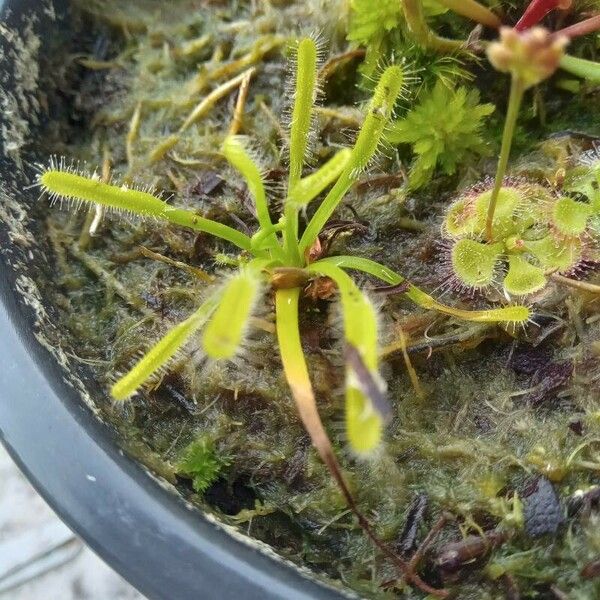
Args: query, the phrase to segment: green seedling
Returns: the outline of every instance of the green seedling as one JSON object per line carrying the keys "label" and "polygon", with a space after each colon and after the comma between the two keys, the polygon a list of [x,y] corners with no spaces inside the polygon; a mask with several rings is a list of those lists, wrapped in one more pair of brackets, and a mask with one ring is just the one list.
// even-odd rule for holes
{"label": "green seedling", "polygon": [[[276,223],[272,222],[261,168],[244,138],[228,136],[222,144],[221,153],[244,180],[253,199],[258,223],[258,229],[250,236],[186,210],[176,208],[149,192],[115,186],[75,172],[62,165],[53,165],[39,175],[39,186],[52,197],[99,205],[134,215],[183,226],[230,242],[240,250],[239,269],[223,283],[210,290],[205,301],[193,315],[172,329],[124,376],[113,385],[112,396],[120,402],[130,397],[156,373],[167,368],[170,360],[201,332],[203,350],[210,359],[232,359],[243,345],[245,333],[254,310],[266,293],[274,290],[277,337],[285,375],[304,425],[321,457],[333,474],[350,506],[373,541],[382,547],[356,508],[319,415],[300,339],[299,326],[299,299],[304,287],[312,278],[327,277],[334,282],[340,292],[346,347],[346,424],[350,446],[357,454],[370,455],[381,443],[384,425],[389,409],[385,400],[385,386],[379,374],[377,309],[366,294],[354,283],[346,271],[359,270],[391,284],[400,284],[404,279],[381,264],[367,259],[347,256],[315,258],[319,234],[346,194],[376,155],[393,114],[394,106],[404,87],[405,74],[401,66],[387,66],[378,81],[353,148],[341,150],[315,172],[303,177],[311,130],[317,81],[316,43],[307,38],[298,43],[289,155],[290,167],[287,194],[283,203],[283,214]],[[413,285],[408,285],[405,295],[419,306],[469,321],[525,323],[530,317],[529,308],[522,306],[511,306],[479,311],[467,311],[444,305]],[[300,213],[328,187],[327,192],[300,236],[299,231]]]}
{"label": "green seedling", "polygon": [[445,174],[454,174],[459,164],[470,156],[489,154],[489,148],[482,137],[486,118],[496,109],[492,104],[479,104],[479,92],[462,87],[454,88],[438,81],[434,87],[406,117],[393,123],[387,136],[388,141],[395,145],[406,143],[411,144],[417,157],[410,170],[410,186],[414,189],[421,187],[431,179],[435,168],[439,166]]}
{"label": "green seedling", "polygon": [[180,458],[176,465],[178,474],[188,477],[192,480],[193,489],[198,493],[204,493],[219,477],[222,470],[228,463],[227,458],[220,456],[218,453],[213,440],[206,436],[200,435],[184,449]]}

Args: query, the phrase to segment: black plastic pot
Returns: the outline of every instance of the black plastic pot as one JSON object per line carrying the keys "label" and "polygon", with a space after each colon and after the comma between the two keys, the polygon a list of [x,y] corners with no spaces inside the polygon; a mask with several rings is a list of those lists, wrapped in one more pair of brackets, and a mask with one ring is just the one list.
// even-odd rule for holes
{"label": "black plastic pot", "polygon": [[149,598],[171,599],[331,599],[343,597],[341,593],[317,582],[246,537],[235,535],[184,502],[170,485],[156,477],[124,453],[113,430],[101,422],[94,411],[90,394],[105,393],[86,380],[85,372],[60,349],[44,342],[46,330],[53,327],[52,308],[46,306],[37,283],[43,277],[51,277],[52,266],[37,233],[39,225],[32,214],[37,197],[36,189],[25,190],[31,179],[21,168],[36,157],[36,134],[44,117],[43,98],[36,87],[36,67],[44,74],[58,55],[68,23],[63,0],[0,0],[0,43],[4,50],[0,64],[0,100],[3,105],[0,128],[0,296],[0,439],[30,481],[61,518],[107,562]]}

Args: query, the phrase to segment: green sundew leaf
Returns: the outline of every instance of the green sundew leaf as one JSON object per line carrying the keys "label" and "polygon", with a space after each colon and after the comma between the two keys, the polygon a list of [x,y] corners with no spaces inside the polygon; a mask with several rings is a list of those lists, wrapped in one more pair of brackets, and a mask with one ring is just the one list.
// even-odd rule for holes
{"label": "green sundew leaf", "polygon": [[591,200],[597,192],[597,189],[600,188],[600,157],[597,161],[592,161],[590,165],[579,165],[567,171],[563,187],[565,192],[581,194]]}
{"label": "green sundew leaf", "polygon": [[243,234],[227,226],[202,217],[190,211],[175,208],[148,192],[116,186],[104,183],[95,177],[88,177],[67,171],[56,169],[50,169],[41,174],[39,181],[41,188],[53,198],[63,198],[71,200],[88,202],[140,216],[160,219],[196,230],[206,232],[217,237],[225,239],[246,250],[250,249],[250,238]]}
{"label": "green sundew leaf", "polygon": [[224,287],[219,304],[206,327],[203,336],[203,347],[207,355],[214,359],[227,359],[234,356],[242,341],[247,324],[260,292],[261,284],[261,277],[259,272],[251,267],[246,267],[237,272]]}
{"label": "green sundew leaf", "polygon": [[262,173],[261,169],[248,150],[246,140],[241,136],[227,136],[224,141],[221,150],[226,159],[236,170],[240,172],[246,182],[249,191],[254,201],[259,223],[262,228],[269,228],[272,224],[269,213]]}
{"label": "green sundew leaf", "polygon": [[206,321],[219,302],[219,294],[215,294],[201,305],[189,318],[174,327],[146,353],[142,359],[124,376],[113,385],[111,393],[115,400],[123,401],[133,395],[155,372],[164,367],[174,357],[177,352],[188,340]]}
{"label": "green sundew leaf", "polygon": [[457,241],[452,249],[451,256],[451,261],[454,274],[464,285],[474,288],[480,288],[488,286],[494,282],[497,266],[502,254],[502,244],[495,244],[489,245],[469,239],[462,239]]}
{"label": "green sundew leaf", "polygon": [[[309,271],[332,278],[340,291],[344,326],[344,334],[348,345],[355,349],[372,378],[382,386],[378,372],[377,315],[375,308],[368,298],[363,294],[347,274],[333,264],[316,262],[308,267]],[[360,382],[360,374],[348,364],[346,384],[346,427],[349,444],[358,453],[368,453],[375,449],[381,440],[383,425],[383,416],[378,405],[374,406],[371,400],[365,393],[364,385]]]}
{"label": "green sundew leaf", "polygon": [[592,213],[595,215],[600,215],[600,189],[594,191],[593,195],[592,195],[590,204],[592,208]]}
{"label": "green sundew leaf", "polygon": [[311,246],[325,224],[353,183],[373,158],[382,140],[385,129],[389,122],[396,102],[402,91],[405,80],[403,67],[398,66],[390,66],[383,73],[376,87],[368,108],[368,112],[346,165],[337,181],[325,198],[308,224],[299,244],[299,252],[302,257],[307,248]]}
{"label": "green sundew leaf", "polygon": [[190,477],[192,480],[193,489],[198,493],[204,493],[219,477],[223,467],[227,465],[229,461],[225,458],[218,456],[213,440],[205,436],[200,436],[185,448],[179,461],[176,467],[179,474]]}
{"label": "green sundew leaf", "polygon": [[[484,323],[502,322],[525,323],[531,316],[531,310],[526,306],[508,306],[492,309],[473,311],[465,310],[441,304],[431,296],[416,286],[410,284],[405,294],[410,299],[419,306],[428,310],[436,310],[444,314],[451,315],[462,320]],[[401,275],[374,261],[364,258],[353,256],[335,256],[319,260],[319,265],[330,264],[346,269],[355,269],[369,274],[391,285],[398,285],[406,281]]]}
{"label": "green sundew leaf", "polygon": [[313,173],[301,179],[293,188],[289,196],[289,201],[299,206],[306,206],[338,178],[347,165],[351,155],[351,149],[345,148],[336,153],[333,157]]}
{"label": "green sundew leaf", "polygon": [[473,234],[478,228],[480,220],[475,210],[474,202],[472,197],[463,197],[453,202],[448,211],[443,223],[445,232],[452,237],[460,237]]}
{"label": "green sundew leaf", "polygon": [[522,296],[530,294],[540,290],[546,285],[546,278],[542,269],[531,264],[520,256],[511,255],[508,259],[509,263],[509,269],[503,283],[505,291],[509,294],[517,296]]}
{"label": "green sundew leaf", "polygon": [[290,130],[289,171],[289,188],[292,189],[300,179],[308,146],[309,135],[312,124],[313,109],[316,96],[317,68],[317,49],[315,41],[310,38],[305,38],[299,41],[296,50],[296,70],[295,89]]}
{"label": "green sundew leaf", "polygon": [[[524,197],[516,188],[508,187],[502,187],[499,193],[493,220],[492,231],[495,239],[503,239],[521,232],[520,228],[524,226],[518,214],[520,210],[524,205]],[[485,228],[485,221],[492,193],[491,190],[483,193],[478,196],[475,202],[476,210],[478,217],[478,221],[477,232],[483,232]]]}
{"label": "green sundew leaf", "polygon": [[552,235],[548,235],[540,240],[526,241],[526,249],[535,256],[543,269],[557,269],[561,272],[568,271],[574,267],[581,259],[582,249],[580,240],[576,238],[571,238],[557,239]]}
{"label": "green sundew leaf", "polygon": [[592,207],[588,204],[576,201],[571,198],[565,197],[556,201],[553,208],[553,223],[558,230],[563,234],[567,236],[577,236],[584,232],[587,226],[588,219],[592,213]]}

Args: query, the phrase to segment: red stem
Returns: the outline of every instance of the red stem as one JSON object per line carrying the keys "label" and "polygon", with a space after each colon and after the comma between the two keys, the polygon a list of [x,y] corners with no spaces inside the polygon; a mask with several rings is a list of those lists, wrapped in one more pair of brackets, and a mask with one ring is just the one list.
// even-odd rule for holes
{"label": "red stem", "polygon": [[548,13],[557,8],[566,9],[570,7],[572,3],[572,0],[532,0],[514,28],[518,31],[524,31],[538,24]]}
{"label": "red stem", "polygon": [[557,31],[553,35],[553,37],[565,36],[571,38],[588,34],[600,30],[600,14],[594,16],[575,24]]}

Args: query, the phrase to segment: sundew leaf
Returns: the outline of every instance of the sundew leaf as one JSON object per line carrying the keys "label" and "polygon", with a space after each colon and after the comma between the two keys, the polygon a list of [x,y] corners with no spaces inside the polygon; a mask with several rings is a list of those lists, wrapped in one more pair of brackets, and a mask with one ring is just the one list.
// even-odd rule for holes
{"label": "sundew leaf", "polygon": [[149,192],[105,183],[94,177],[89,177],[66,170],[51,168],[39,175],[39,186],[53,198],[63,198],[69,201],[87,202],[130,214],[146,218],[155,218],[207,233],[228,240],[242,249],[249,250],[251,245],[249,237],[227,226],[205,218],[190,211],[173,207]]}
{"label": "sundew leaf", "polygon": [[289,188],[291,189],[300,179],[308,147],[313,118],[313,110],[316,97],[317,69],[317,47],[315,41],[310,38],[302,38],[295,49],[296,59],[296,70],[295,75],[294,98],[290,128],[289,169]]}
{"label": "sundew leaf", "polygon": [[343,171],[348,163],[351,155],[351,150],[346,148],[339,151],[315,172],[299,180],[290,192],[288,201],[303,207],[307,205],[337,179]]}
{"label": "sundew leaf", "polygon": [[134,367],[114,384],[111,390],[111,394],[115,400],[123,401],[130,397],[158,370],[164,368],[167,364],[185,344],[189,339],[206,321],[218,303],[220,294],[216,293],[206,301],[188,318],[174,327],[150,349]]}
{"label": "sundew leaf", "polygon": [[[428,310],[434,310],[463,320],[481,323],[494,323],[498,322],[515,323],[526,323],[531,317],[531,311],[529,307],[521,305],[513,305],[490,309],[469,311],[442,304],[434,298],[410,282],[405,295],[417,305]],[[335,256],[319,260],[319,264],[330,263],[345,269],[353,269],[367,273],[391,285],[398,285],[405,281],[404,277],[375,261],[361,257],[351,256]]]}
{"label": "sundew leaf", "polygon": [[361,172],[370,162],[376,153],[382,141],[384,132],[392,115],[395,104],[402,91],[405,81],[405,75],[402,67],[395,65],[387,68],[380,78],[369,104],[367,115],[356,140],[349,159],[338,180],[323,201],[310,221],[300,241],[299,248],[301,256],[310,247],[319,234],[323,227]]}
{"label": "sundew leaf", "polygon": [[474,288],[480,288],[490,286],[494,281],[498,262],[501,258],[502,244],[495,244],[489,245],[469,239],[462,239],[456,242],[451,252],[451,262],[454,275],[466,286]]}
{"label": "sundew leaf", "polygon": [[511,295],[520,296],[531,294],[543,288],[546,284],[546,278],[542,269],[531,264],[520,256],[513,255],[508,257],[509,265],[508,272],[504,280],[503,285],[506,292]]}
{"label": "sundew leaf", "polygon": [[576,201],[571,198],[565,197],[556,201],[554,205],[552,218],[554,226],[563,234],[569,236],[577,236],[584,232],[587,226],[588,220],[592,213],[592,207],[588,204]]}
{"label": "sundew leaf", "polygon": [[245,180],[256,207],[257,217],[261,227],[266,228],[273,226],[269,214],[268,206],[263,178],[262,171],[257,162],[248,150],[245,139],[241,136],[233,136],[229,135],[224,141],[222,145],[221,150],[226,159],[235,169],[241,173]]}
{"label": "sundew leaf", "polygon": [[362,454],[371,452],[379,445],[382,436],[384,420],[388,415],[381,397],[385,389],[378,372],[377,314],[374,306],[344,271],[329,263],[316,262],[309,266],[309,271],[327,276],[334,280],[340,292],[344,327],[344,334],[351,356],[354,351],[359,355],[352,361],[347,361],[346,374],[346,430],[349,443],[353,450]]}
{"label": "sundew leaf", "polygon": [[526,246],[527,251],[534,255],[543,269],[556,269],[560,272],[568,271],[580,262],[582,253],[582,246],[581,241],[577,238],[558,238],[551,234],[539,240],[527,241]]}
{"label": "sundew leaf", "polygon": [[260,292],[262,280],[259,272],[251,267],[243,267],[226,283],[222,291],[219,304],[206,327],[203,336],[203,347],[207,355],[214,359],[228,359],[233,357],[242,343],[247,324]]}

